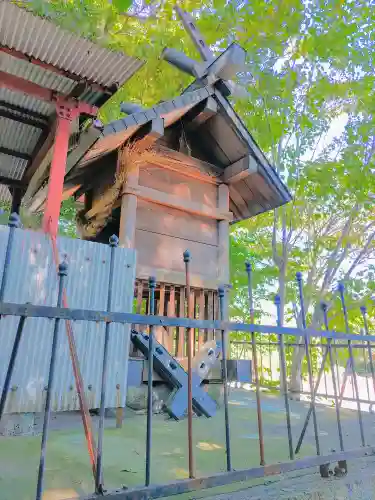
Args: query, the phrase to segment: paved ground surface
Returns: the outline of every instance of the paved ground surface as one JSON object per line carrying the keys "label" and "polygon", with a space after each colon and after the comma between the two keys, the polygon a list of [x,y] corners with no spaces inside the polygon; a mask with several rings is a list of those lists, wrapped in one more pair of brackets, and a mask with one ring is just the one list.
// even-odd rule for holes
{"label": "paved ground surface", "polygon": [[[310,470],[306,471],[298,471],[287,475],[271,478],[259,485],[250,486],[242,484],[232,485],[232,491],[223,492],[217,491],[214,495],[201,492],[188,498],[211,500],[257,500],[369,500],[375,499],[375,458],[372,457],[350,463],[348,474],[344,477],[336,477],[332,476],[326,479],[322,479],[317,471]],[[180,496],[174,500],[183,500]]]}
{"label": "paved ground surface", "polygon": [[[79,416],[75,414],[54,415],[47,448],[46,467],[46,493],[43,500],[59,500],[78,497],[93,490],[91,472]],[[115,419],[107,418],[104,441],[104,475],[106,488],[111,489],[126,485],[130,487],[143,484],[144,478],[146,416],[127,411],[122,429],[115,429]],[[40,445],[40,436],[0,438],[0,500],[29,500],[35,498],[36,473],[39,459]],[[177,422],[166,419],[164,415],[155,415],[153,425],[152,483],[161,483],[187,477],[186,421]],[[233,463],[234,468],[246,468],[259,465],[256,407],[254,393],[241,389],[230,389],[230,410]],[[224,413],[221,409],[213,419],[194,418],[194,438],[197,475],[205,475],[225,470]],[[267,463],[286,461],[288,457],[284,407],[282,398],[265,392],[262,397],[266,458]],[[334,408],[319,406],[318,410],[319,434],[323,454],[339,449],[337,436],[336,415]],[[342,420],[346,449],[360,447],[357,412],[345,408],[342,412]],[[292,421],[294,440],[298,438],[309,403],[291,401]],[[369,413],[363,413],[367,444],[375,444],[375,417]],[[300,456],[315,455],[315,448],[311,422]],[[184,498],[197,498],[203,495],[198,493]],[[233,484],[229,489],[233,492]]]}

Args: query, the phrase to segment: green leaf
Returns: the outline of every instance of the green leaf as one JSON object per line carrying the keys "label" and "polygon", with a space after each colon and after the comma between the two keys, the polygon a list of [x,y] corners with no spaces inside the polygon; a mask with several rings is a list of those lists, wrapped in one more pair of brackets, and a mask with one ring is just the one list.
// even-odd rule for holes
{"label": "green leaf", "polygon": [[115,8],[120,12],[126,12],[128,9],[132,4],[132,0],[112,0],[112,3]]}

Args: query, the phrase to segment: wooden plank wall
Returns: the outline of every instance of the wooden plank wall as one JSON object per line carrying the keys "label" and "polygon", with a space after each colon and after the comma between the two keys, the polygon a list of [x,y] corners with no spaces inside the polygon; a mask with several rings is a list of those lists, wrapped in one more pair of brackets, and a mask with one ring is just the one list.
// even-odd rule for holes
{"label": "wooden plank wall", "polygon": [[[157,314],[170,317],[186,317],[187,303],[186,290],[185,286],[174,285],[163,283],[157,283],[155,295],[155,310]],[[194,319],[215,319],[219,317],[218,302],[218,298],[217,291],[198,288],[191,288],[191,293],[189,298]],[[186,333],[184,328],[178,327],[159,327],[155,329],[155,337],[174,357],[181,358],[186,357]],[[134,312],[141,313],[149,313],[149,296],[148,281],[137,279],[135,285],[134,300]],[[194,354],[196,354],[205,342],[216,338],[216,334],[221,334],[213,330],[201,329],[194,331],[195,344],[194,342]],[[133,356],[138,354],[132,352]]]}
{"label": "wooden plank wall", "polygon": [[[192,284],[208,288],[217,283],[218,275],[218,222],[213,218],[205,217],[138,198],[135,237],[135,247],[137,251],[137,277],[144,279],[152,272],[161,281],[180,285],[185,282],[184,275],[183,252],[188,249],[191,255],[191,262]],[[139,185],[156,190],[167,195],[172,195],[181,200],[181,204],[190,202],[217,210],[218,186],[210,182],[204,182],[156,166],[146,165],[139,168]]]}

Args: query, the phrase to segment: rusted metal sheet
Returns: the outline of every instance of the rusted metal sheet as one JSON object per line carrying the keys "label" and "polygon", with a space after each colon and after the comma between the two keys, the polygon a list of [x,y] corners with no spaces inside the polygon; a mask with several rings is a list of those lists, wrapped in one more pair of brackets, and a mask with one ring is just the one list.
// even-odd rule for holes
{"label": "rusted metal sheet", "polygon": [[[8,302],[29,303],[37,305],[55,305],[57,297],[57,275],[50,240],[44,234],[17,229],[15,233],[4,300]],[[110,246],[101,244],[60,237],[57,244],[61,260],[66,260],[69,265],[66,287],[69,307],[84,308],[91,310],[105,310],[108,290]],[[11,412],[27,412],[40,411],[42,407],[52,340],[53,321],[45,318],[27,318],[12,381],[13,395]],[[87,398],[91,408],[99,408],[101,371],[105,324],[75,321],[72,325]],[[106,406],[115,408],[120,400],[123,407],[125,401],[130,325],[111,324],[110,330],[108,380]],[[79,409],[64,323],[62,320],[59,345],[55,388],[53,397],[52,410],[57,411]],[[114,312],[132,312],[135,265],[135,251],[117,248],[115,255],[115,268],[112,295]],[[0,320],[0,334],[2,338],[2,349],[0,355],[0,386],[4,381],[5,372],[15,334],[18,318],[7,316]],[[0,267],[2,271],[8,235],[8,227],[0,226]]]}

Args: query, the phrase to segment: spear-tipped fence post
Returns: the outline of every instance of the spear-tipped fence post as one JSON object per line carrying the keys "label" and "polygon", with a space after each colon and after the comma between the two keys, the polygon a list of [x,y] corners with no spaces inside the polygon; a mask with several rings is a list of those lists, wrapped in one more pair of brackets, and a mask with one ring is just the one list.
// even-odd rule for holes
{"label": "spear-tipped fence post", "polygon": [[[332,350],[332,338],[327,338],[327,342],[329,357],[330,366],[332,377],[332,381],[334,394],[336,415],[337,424],[340,447],[340,451],[344,451],[343,435],[342,430],[341,421],[340,408],[338,396],[338,390],[335,372],[335,367],[333,355]],[[321,302],[321,306],[323,317],[324,324],[326,331],[329,331],[329,327],[327,311],[328,309],[326,302]]]}
{"label": "spear-tipped fence post", "polygon": [[[253,367],[253,372],[255,380],[256,396],[257,411],[258,431],[259,445],[260,459],[260,465],[265,465],[264,440],[263,429],[262,412],[260,394],[260,389],[258,369],[257,354],[257,350],[255,332],[251,332],[252,359]],[[253,303],[252,280],[252,267],[250,263],[246,261],[245,266],[248,282],[248,293],[249,309],[250,319],[251,323],[254,323],[254,307]]]}
{"label": "spear-tipped fence post", "polygon": [[[95,482],[96,492],[102,494],[103,489],[102,457],[105,411],[107,380],[108,356],[110,335],[110,323],[106,321],[103,350],[102,370],[101,379],[101,392],[99,416],[98,441],[97,451],[96,474]],[[114,268],[115,254],[119,239],[116,235],[112,235],[109,240],[110,250],[109,284],[107,294],[107,312],[111,312],[112,300],[112,294],[114,274]]]}
{"label": "spear-tipped fence post", "polygon": [[[370,340],[369,342],[368,340],[367,345],[369,362],[373,385],[374,397],[375,395],[375,373],[373,360],[372,355],[372,348]],[[367,309],[364,305],[360,308],[363,319],[365,335],[368,336],[369,334],[367,318]]]}
{"label": "spear-tipped fence post", "polygon": [[0,423],[5,409],[7,396],[9,391],[12,376],[20,344],[24,326],[26,320],[26,316],[21,316],[18,325],[16,333],[8,366],[4,383],[2,390],[0,404]]}
{"label": "spear-tipped fence post", "polygon": [[[147,414],[146,444],[146,472],[145,485],[149,486],[151,478],[151,458],[152,436],[153,399],[153,364],[154,342],[154,326],[150,325],[149,333],[148,376],[148,383]],[[149,277],[149,297],[150,305],[149,309],[150,315],[155,315],[155,295],[156,281],[155,277]]]}
{"label": "spear-tipped fence post", "polygon": [[[193,450],[193,421],[192,386],[192,369],[193,347],[193,339],[191,327],[188,327],[186,332],[187,342],[188,373],[188,449],[189,471],[189,477],[194,479],[195,475],[194,459]],[[185,266],[186,289],[187,305],[187,313],[188,319],[191,319],[190,300],[190,253],[187,249],[183,254],[183,258]]]}
{"label": "spear-tipped fence post", "polygon": [[[226,339],[227,332],[224,328],[221,331],[222,352],[223,376],[224,400],[225,424],[226,450],[227,471],[232,471],[231,458],[230,428],[229,416],[228,397],[228,387],[227,364],[227,337]],[[220,307],[220,318],[223,323],[224,319],[224,314],[225,306],[224,302],[225,298],[225,291],[224,287],[219,287],[218,292]]]}
{"label": "spear-tipped fence post", "polygon": [[[316,447],[316,451],[317,455],[320,455],[320,447],[318,429],[314,393],[314,386],[310,353],[310,344],[309,339],[306,333],[306,313],[305,308],[303,290],[302,275],[301,271],[296,273],[296,278],[298,286],[300,307],[302,324],[304,332],[304,336],[305,350],[307,363],[309,383],[311,398],[311,410],[313,418],[314,434]],[[296,455],[299,451],[301,444],[302,443],[298,443],[295,451]]]}
{"label": "spear-tipped fence post", "polygon": [[[283,391],[285,407],[286,415],[286,421],[288,437],[289,453],[290,460],[294,460],[293,439],[292,435],[291,422],[290,409],[288,393],[288,386],[286,364],[284,341],[283,334],[279,334],[278,337],[279,349],[282,384],[281,390]],[[277,325],[280,329],[282,326],[281,310],[280,305],[281,303],[279,295],[275,295],[274,302],[276,307],[277,317]]]}
{"label": "spear-tipped fence post", "polygon": [[[365,440],[363,424],[361,409],[361,404],[359,400],[359,392],[356,373],[355,366],[352,344],[351,340],[349,338],[348,342],[349,359],[345,371],[343,384],[340,395],[340,399],[339,403],[341,406],[342,399],[344,395],[346,382],[349,370],[351,372],[354,388],[357,407],[358,421],[360,430],[360,434],[362,446],[365,446]],[[343,314],[344,316],[346,333],[349,334],[350,332],[348,319],[347,310],[345,299],[345,287],[343,283],[339,283],[338,288]]]}
{"label": "spear-tipped fence post", "polygon": [[[45,461],[46,447],[48,436],[51,409],[51,405],[54,382],[57,351],[59,336],[60,317],[54,320],[54,327],[51,351],[48,379],[44,412],[43,426],[41,446],[41,452],[38,473],[36,497],[36,500],[42,500],[44,479]],[[58,271],[59,279],[59,283],[57,305],[58,309],[62,307],[62,302],[64,286],[64,282],[68,268],[67,263],[64,262],[59,265]]]}

